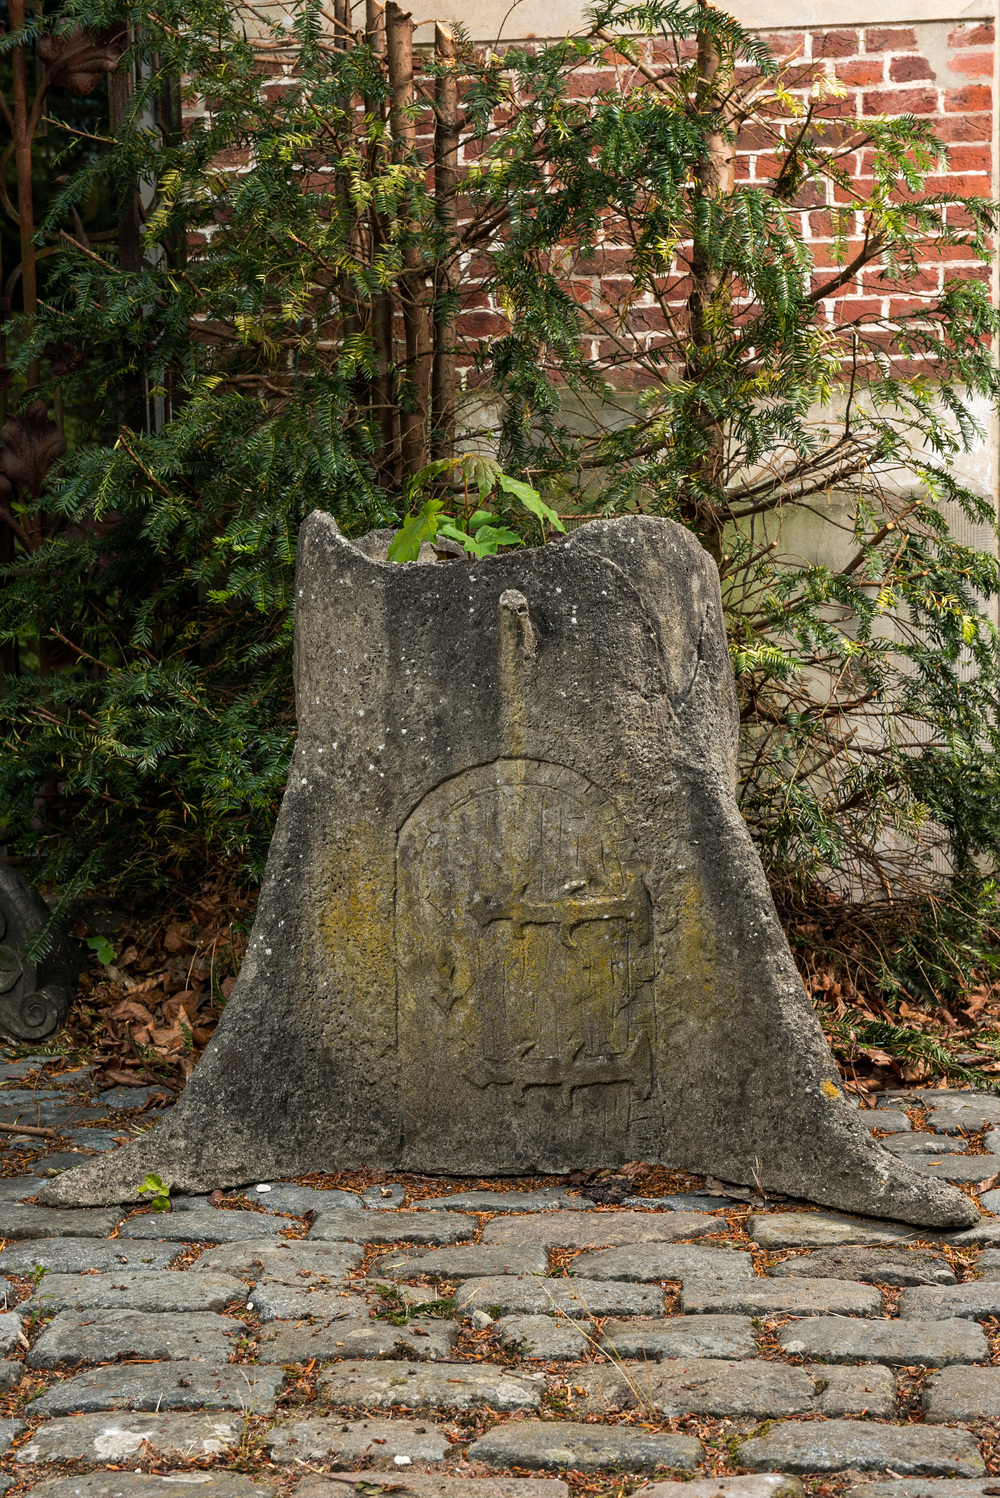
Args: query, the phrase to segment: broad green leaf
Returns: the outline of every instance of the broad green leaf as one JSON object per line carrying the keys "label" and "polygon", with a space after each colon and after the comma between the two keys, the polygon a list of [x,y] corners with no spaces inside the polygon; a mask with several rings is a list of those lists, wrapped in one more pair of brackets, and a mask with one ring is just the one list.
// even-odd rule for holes
{"label": "broad green leaf", "polygon": [[443,502],[433,498],[428,500],[417,514],[408,518],[388,548],[387,559],[392,562],[403,563],[413,561],[418,558],[421,546],[424,542],[433,540],[439,529],[437,515],[443,507]]}
{"label": "broad green leaf", "polygon": [[473,533],[477,531],[479,527],[497,519],[495,514],[487,510],[479,509],[469,518],[468,525],[468,530]]}
{"label": "broad green leaf", "polygon": [[565,533],[565,527],[556,512],[543,501],[537,490],[500,472],[498,478],[501,488],[521,501],[524,506],[541,521],[550,525],[561,533]]}

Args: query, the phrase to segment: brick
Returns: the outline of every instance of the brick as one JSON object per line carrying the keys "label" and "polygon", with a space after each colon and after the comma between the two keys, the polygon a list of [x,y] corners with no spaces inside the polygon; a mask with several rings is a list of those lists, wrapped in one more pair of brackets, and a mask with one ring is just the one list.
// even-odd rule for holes
{"label": "brick", "polygon": [[979,85],[971,85],[958,89],[944,91],[944,110],[948,113],[973,112],[990,110],[992,106],[992,92],[990,87]]}
{"label": "brick", "polygon": [[[868,117],[882,115],[932,115],[938,111],[938,96],[936,90],[925,88],[914,88],[910,90],[889,90],[865,93],[863,97],[863,114]],[[951,91],[956,95],[976,92],[976,89]],[[952,112],[972,106],[955,104]]]}
{"label": "brick", "polygon": [[[801,55],[805,46],[805,33],[798,33],[780,34],[776,35],[766,34],[762,38],[775,56],[789,57],[797,54]],[[960,43],[953,43],[953,45],[963,45]]]}
{"label": "brick", "polygon": [[954,28],[948,35],[948,45],[957,48],[988,45],[992,45],[995,39],[995,30],[993,24],[988,22],[976,22]]}
{"label": "brick", "polygon": [[993,70],[993,51],[981,51],[972,53],[956,55],[948,59],[948,66],[950,71],[962,74],[968,77],[990,77]]}
{"label": "brick", "polygon": [[934,80],[935,73],[926,59],[919,56],[903,56],[892,59],[889,70],[892,81],[904,83],[922,80]]}
{"label": "brick", "polygon": [[893,29],[877,28],[867,28],[864,33],[864,44],[866,53],[885,51],[903,51],[914,50],[917,44],[914,30],[910,28]]}
{"label": "brick", "polygon": [[949,152],[949,162],[952,169],[958,173],[981,172],[988,174],[992,172],[992,152],[988,145],[954,145]]}
{"label": "brick", "polygon": [[884,81],[885,67],[884,60],[877,58],[865,58],[838,62],[836,66],[836,76],[838,81],[846,85],[863,86],[877,85]]}
{"label": "brick", "polygon": [[858,31],[845,29],[818,34],[813,36],[813,55],[818,58],[823,57],[843,57],[855,55],[859,50]]}

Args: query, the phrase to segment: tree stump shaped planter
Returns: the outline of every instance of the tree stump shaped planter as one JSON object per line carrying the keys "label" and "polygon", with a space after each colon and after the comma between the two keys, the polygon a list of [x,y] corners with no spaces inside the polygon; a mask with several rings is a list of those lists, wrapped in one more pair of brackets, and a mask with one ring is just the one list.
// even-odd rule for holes
{"label": "tree stump shaped planter", "polygon": [[28,954],[34,939],[49,919],[49,911],[39,894],[17,870],[0,863],[0,1032],[19,1040],[39,1041],[54,1033],[64,1024],[75,995],[77,979],[84,964],[78,944],[62,930],[54,930],[44,955],[33,960]]}
{"label": "tree stump shaped planter", "polygon": [[976,1220],[975,1208],[957,1189],[916,1175],[872,1140],[849,1103],[779,925],[764,874],[735,801],[737,714],[715,566],[683,527],[651,517],[592,523],[545,547],[478,561],[386,563],[386,532],[350,544],[327,514],[313,513],[301,531],[297,577],[296,680],[299,735],[248,953],[223,1019],[178,1105],[149,1138],[65,1174],[44,1189],[47,1201],[96,1204],[131,1199],[148,1171],[185,1192],[362,1165],[458,1175],[554,1173],[645,1158],[845,1209],[943,1228]]}

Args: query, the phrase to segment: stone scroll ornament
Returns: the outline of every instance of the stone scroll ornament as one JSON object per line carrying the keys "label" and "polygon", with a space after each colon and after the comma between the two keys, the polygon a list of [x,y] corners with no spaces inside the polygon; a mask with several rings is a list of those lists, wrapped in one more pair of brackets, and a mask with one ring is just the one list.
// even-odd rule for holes
{"label": "stone scroll ornament", "polygon": [[349,543],[327,514],[313,513],[300,532],[296,593],[297,743],[246,960],[219,1027],[178,1104],[150,1137],[64,1174],[43,1189],[46,1201],[105,1204],[133,1198],[148,1171],[184,1192],[360,1166],[465,1176],[566,1172],[642,1158],[867,1214],[941,1227],[974,1222],[977,1211],[959,1190],[915,1174],[871,1139],[850,1103],[796,970],[735,796],[738,720],[715,567],[690,533],[670,521],[643,517],[591,523],[540,548],[474,561],[387,563],[388,531]]}
{"label": "stone scroll ornament", "polygon": [[0,862],[0,1033],[19,1040],[38,1041],[54,1033],[64,1024],[76,992],[77,978],[85,963],[77,943],[59,928],[50,933],[44,956],[31,958],[32,942],[49,920],[50,912],[39,894],[18,871]]}

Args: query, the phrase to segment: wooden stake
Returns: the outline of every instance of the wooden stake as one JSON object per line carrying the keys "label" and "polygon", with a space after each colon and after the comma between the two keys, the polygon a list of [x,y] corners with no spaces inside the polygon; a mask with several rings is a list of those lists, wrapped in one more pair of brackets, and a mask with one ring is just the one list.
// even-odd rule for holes
{"label": "wooden stake", "polygon": [[[409,390],[408,410],[400,411],[401,451],[405,478],[411,476],[426,465],[431,373],[433,357],[427,287],[428,277],[417,242],[417,227],[411,215],[404,223],[403,271],[400,282],[406,351],[405,368]],[[413,21],[394,0],[387,0],[385,8],[387,69],[391,89],[390,120],[394,159],[401,164],[410,161],[415,151],[416,131],[411,109],[414,99],[413,64]]]}
{"label": "wooden stake", "polygon": [[456,245],[459,125],[455,40],[452,31],[442,23],[435,23],[435,49],[437,60],[446,70],[437,77],[435,91],[436,115],[434,151],[436,216],[446,239],[444,257],[438,269],[434,321],[434,349],[432,385],[431,457],[436,460],[453,456],[456,431],[457,376],[455,350],[455,314],[450,298],[457,282]]}

